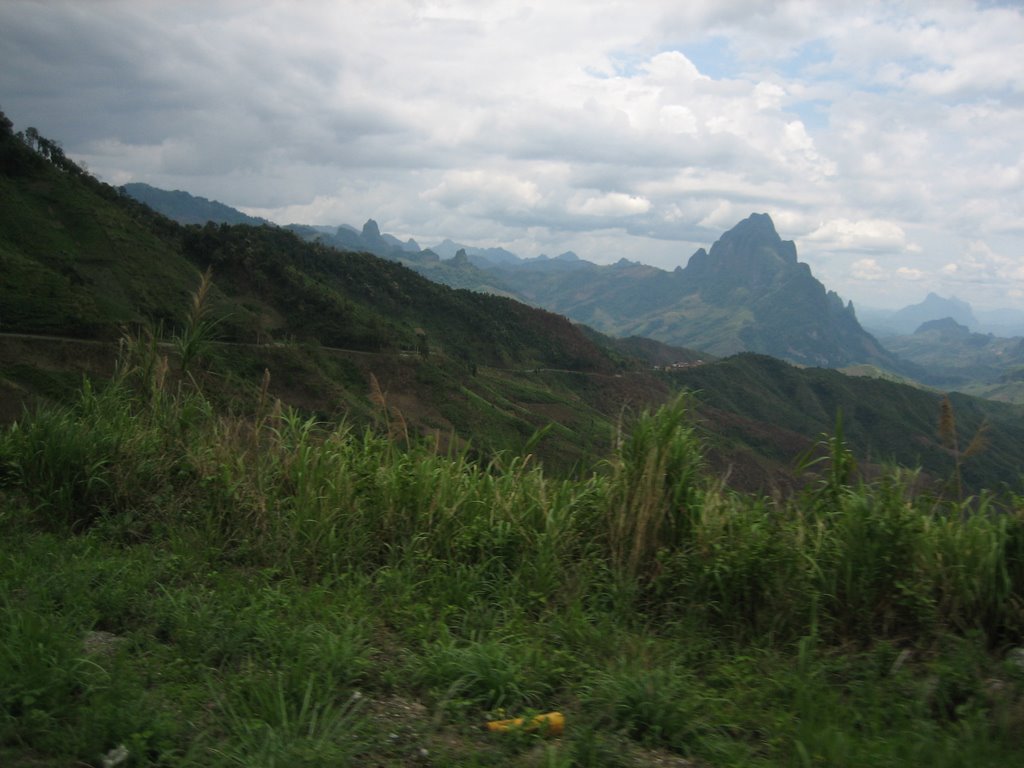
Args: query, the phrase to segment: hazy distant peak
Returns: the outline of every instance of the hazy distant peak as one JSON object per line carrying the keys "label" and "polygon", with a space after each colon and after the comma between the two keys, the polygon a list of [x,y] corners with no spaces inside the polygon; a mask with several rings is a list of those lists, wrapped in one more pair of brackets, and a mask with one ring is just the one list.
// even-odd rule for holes
{"label": "hazy distant peak", "polygon": [[381,237],[380,229],[376,221],[371,218],[369,218],[362,228],[362,236],[376,239]]}
{"label": "hazy distant peak", "polygon": [[970,331],[968,327],[958,322],[951,317],[943,317],[945,318],[931,320],[924,322],[914,331],[914,335],[919,335],[934,331],[939,333],[944,336],[962,337],[966,337],[970,335]]}
{"label": "hazy distant peak", "polygon": [[444,260],[451,260],[459,249],[464,249],[470,262],[479,267],[517,265],[524,261],[515,254],[501,247],[488,247],[484,248],[471,246],[456,242],[447,237],[440,243],[430,248]]}
{"label": "hazy distant peak", "polygon": [[739,222],[730,230],[725,233],[727,237],[730,233],[745,232],[756,232],[776,238],[779,238],[773,222],[769,214],[756,212],[750,214],[747,218]]}
{"label": "hazy distant peak", "polygon": [[911,333],[923,323],[932,320],[939,320],[945,318],[950,318],[960,324],[972,329],[978,327],[978,323],[974,315],[970,304],[954,297],[945,298],[931,291],[922,302],[905,307],[892,315],[888,320],[888,324],[898,331],[904,333]]}
{"label": "hazy distant peak", "polygon": [[721,236],[720,240],[727,241],[734,239],[747,238],[760,240],[766,243],[776,244],[780,243],[781,239],[770,216],[766,213],[752,213],[746,219],[742,220]]}
{"label": "hazy distant peak", "polygon": [[209,221],[231,224],[245,224],[257,226],[271,223],[264,219],[250,216],[218,201],[196,196],[181,190],[168,191],[139,182],[122,185],[125,193],[162,214],[182,224],[204,224]]}
{"label": "hazy distant peak", "polygon": [[929,292],[921,305],[929,305],[952,306],[962,309],[970,308],[969,303],[952,296],[945,298],[933,292]]}
{"label": "hazy distant peak", "polygon": [[689,262],[695,261],[700,262],[708,257],[709,254],[705,248],[701,247],[696,250],[690,257]]}

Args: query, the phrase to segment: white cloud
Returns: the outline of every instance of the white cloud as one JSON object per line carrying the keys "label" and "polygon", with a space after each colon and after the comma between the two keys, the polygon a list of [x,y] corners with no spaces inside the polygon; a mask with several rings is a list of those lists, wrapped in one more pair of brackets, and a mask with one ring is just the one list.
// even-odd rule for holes
{"label": "white cloud", "polygon": [[698,222],[699,226],[714,230],[729,229],[739,218],[743,217],[743,213],[731,201],[724,199],[718,199],[714,208]]}
{"label": "white cloud", "polygon": [[697,120],[692,110],[685,106],[677,104],[669,104],[661,108],[659,114],[659,121],[661,126],[671,133],[694,135],[698,132]]}
{"label": "white cloud", "polygon": [[[20,128],[33,124],[111,182],[138,180],[285,217],[312,216],[355,225],[372,216],[391,231],[576,251],[592,260],[640,259],[662,264],[694,243],[705,245],[752,211],[770,211],[783,238],[798,240],[801,258],[826,271],[841,294],[882,271],[907,293],[962,280],[996,298],[1020,286],[1024,235],[1024,157],[1019,133],[1024,117],[1024,11],[1016,6],[969,2],[838,3],[652,0],[526,4],[509,0],[379,0],[372,2],[179,3],[167,1],[8,0],[0,4],[1,106]],[[986,243],[990,254],[964,244]]]}
{"label": "white cloud", "polygon": [[925,273],[919,269],[902,266],[895,270],[895,275],[901,279],[911,281],[920,281],[925,277]]}
{"label": "white cloud", "polygon": [[623,193],[613,192],[598,196],[590,196],[571,201],[568,207],[571,212],[587,216],[618,217],[645,213],[651,209],[650,201],[642,197],[629,195]]}
{"label": "white cloud", "polygon": [[755,107],[760,110],[778,110],[782,105],[783,98],[786,94],[785,90],[777,84],[769,82],[759,82],[754,88],[753,94]]}
{"label": "white cloud", "polygon": [[701,83],[709,85],[713,82],[710,77],[701,73],[688,57],[680,51],[667,51],[653,56],[642,69],[649,75],[649,80],[655,85],[672,89],[677,95],[684,91],[693,92],[695,85]]}
{"label": "white cloud", "polygon": [[1003,255],[993,250],[985,241],[977,240],[969,243],[956,262],[947,263],[941,271],[950,278],[970,282],[999,282],[1024,284],[1024,257],[1015,259]]}
{"label": "white cloud", "polygon": [[876,281],[886,279],[886,273],[878,263],[876,259],[870,258],[863,258],[851,264],[850,273],[853,278],[857,280],[870,281]]}
{"label": "white cloud", "polygon": [[462,208],[482,212],[494,210],[518,210],[532,208],[541,202],[542,196],[537,184],[510,174],[478,169],[452,171],[445,174],[440,184],[424,192],[421,196],[423,200],[438,202],[449,207]]}
{"label": "white cloud", "polygon": [[889,221],[873,219],[854,221],[843,218],[821,223],[819,227],[803,238],[804,242],[820,245],[831,250],[868,251],[884,251],[903,250],[906,246],[906,234],[900,226]]}

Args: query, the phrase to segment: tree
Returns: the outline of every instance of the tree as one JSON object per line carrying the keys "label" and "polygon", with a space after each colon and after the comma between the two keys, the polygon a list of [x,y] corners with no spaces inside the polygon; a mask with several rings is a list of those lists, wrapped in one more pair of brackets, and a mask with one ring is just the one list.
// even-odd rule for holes
{"label": "tree", "polygon": [[38,142],[40,137],[37,129],[30,125],[24,132],[22,136],[24,141],[31,149],[36,150],[38,146]]}
{"label": "tree", "polygon": [[429,346],[426,331],[421,328],[416,328],[415,331],[417,342],[417,349],[422,359],[427,359],[429,356]]}

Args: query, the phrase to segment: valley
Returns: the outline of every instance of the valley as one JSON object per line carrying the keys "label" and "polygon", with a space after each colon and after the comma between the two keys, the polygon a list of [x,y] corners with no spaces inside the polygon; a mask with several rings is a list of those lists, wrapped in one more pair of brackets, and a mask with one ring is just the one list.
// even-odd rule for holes
{"label": "valley", "polygon": [[[955,462],[937,434],[940,394],[949,388],[1004,399],[1008,407],[962,398],[956,401],[972,434],[984,423],[990,432],[987,461],[975,460],[964,475],[971,490],[1018,482],[1020,413],[1014,363],[1021,343],[946,328],[893,339],[893,353],[860,327],[853,310],[816,280],[766,216],[754,214],[673,273],[629,262],[600,267],[573,255],[525,260],[500,249],[472,251],[449,241],[450,260],[381,232],[375,223],[326,233],[273,227],[186,193],[130,187],[186,222],[217,214],[222,221],[178,225],[125,194],[29,155],[21,172],[0,178],[10,213],[0,237],[4,307],[1,331],[108,341],[109,358],[98,362],[95,347],[69,347],[42,372],[25,363],[27,341],[2,345],[6,418],[19,414],[24,405],[73,395],[83,372],[111,374],[117,342],[152,336],[173,360],[190,299],[204,270],[211,270],[203,366],[191,371],[228,404],[235,390],[254,391],[269,370],[271,395],[324,419],[375,423],[377,408],[369,399],[372,376],[412,435],[445,435],[444,441],[471,445],[483,455],[522,448],[537,431],[549,429],[533,449],[553,469],[576,471],[611,448],[618,423],[684,389],[691,390],[712,444],[714,468],[748,491],[794,487],[798,456],[832,428],[841,411],[852,450],[868,465],[898,464],[919,469],[934,486],[950,475]],[[887,385],[819,370],[818,366],[851,367],[923,386]],[[727,357],[743,350],[767,352],[792,364],[749,364],[762,358]],[[592,322],[597,331],[515,300],[513,296]],[[329,247],[343,242],[385,255]],[[707,363],[693,370],[671,366],[697,360]]]}
{"label": "valley", "polygon": [[[0,139],[0,571],[0,764],[20,767],[309,765],[584,767],[862,765],[1004,766],[1020,762],[1024,729],[1024,410],[1017,396],[1020,344],[931,318],[909,336],[877,338],[862,327],[852,306],[817,280],[766,214],[752,214],[673,272],[626,261],[602,267],[570,254],[527,261],[499,248],[475,253],[452,241],[438,254],[381,232],[372,220],[360,230],[203,219],[234,215],[223,204],[150,188],[113,187],[8,129]],[[491,730],[487,723],[548,713],[565,728]],[[953,390],[995,384],[988,400]]]}

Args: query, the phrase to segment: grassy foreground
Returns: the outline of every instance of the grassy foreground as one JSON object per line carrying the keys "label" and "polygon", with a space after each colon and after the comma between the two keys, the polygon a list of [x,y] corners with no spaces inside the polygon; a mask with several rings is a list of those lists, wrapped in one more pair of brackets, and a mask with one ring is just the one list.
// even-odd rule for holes
{"label": "grassy foreground", "polygon": [[[966,504],[914,496],[912,474],[896,470],[869,485],[854,479],[852,460],[838,437],[824,441],[817,482],[799,496],[776,500],[733,493],[703,469],[700,438],[688,420],[686,398],[634,419],[611,457],[581,481],[548,476],[528,455],[499,455],[485,466],[395,433],[385,412],[378,432],[315,423],[262,399],[242,417],[216,411],[194,384],[172,386],[159,365],[126,367],[100,392],[86,385],[75,405],[32,413],[0,434],[0,759],[4,766],[130,765],[259,766],[618,766],[641,765],[778,766],[1002,766],[1021,763],[1024,746],[1024,499],[983,497]],[[486,720],[555,710],[566,714],[565,734],[485,732]]]}

